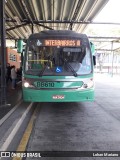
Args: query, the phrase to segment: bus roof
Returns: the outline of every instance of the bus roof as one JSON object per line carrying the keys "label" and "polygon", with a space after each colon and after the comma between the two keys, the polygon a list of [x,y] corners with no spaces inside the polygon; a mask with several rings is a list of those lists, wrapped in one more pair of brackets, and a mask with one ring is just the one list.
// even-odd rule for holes
{"label": "bus roof", "polygon": [[31,34],[29,38],[31,39],[35,38],[46,37],[55,37],[53,36],[57,37],[55,36],[60,37],[70,37],[83,38],[84,39],[85,38],[86,40],[87,36],[88,35],[84,34],[78,33],[74,31],[68,30],[43,30],[45,31],[41,31],[40,33]]}

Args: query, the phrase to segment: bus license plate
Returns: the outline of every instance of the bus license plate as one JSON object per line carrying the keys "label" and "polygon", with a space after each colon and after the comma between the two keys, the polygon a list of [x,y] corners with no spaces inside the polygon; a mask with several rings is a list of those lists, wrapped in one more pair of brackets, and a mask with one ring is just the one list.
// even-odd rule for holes
{"label": "bus license plate", "polygon": [[53,99],[64,99],[66,97],[63,95],[53,95]]}
{"label": "bus license plate", "polygon": [[37,87],[40,88],[53,88],[55,86],[54,83],[55,82],[37,82]]}

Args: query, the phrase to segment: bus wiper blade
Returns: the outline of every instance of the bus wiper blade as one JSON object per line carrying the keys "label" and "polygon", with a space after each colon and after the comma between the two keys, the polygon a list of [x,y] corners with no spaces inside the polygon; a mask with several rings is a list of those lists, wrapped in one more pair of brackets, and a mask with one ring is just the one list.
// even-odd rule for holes
{"label": "bus wiper blade", "polygon": [[47,63],[45,66],[41,71],[39,75],[41,77],[42,77],[44,72],[47,67]]}
{"label": "bus wiper blade", "polygon": [[67,61],[66,58],[64,61],[67,66],[72,72],[75,77],[77,77],[78,76],[76,72],[73,68]]}
{"label": "bus wiper blade", "polygon": [[49,59],[45,66],[41,71],[39,75],[41,78],[43,75],[43,74],[49,63]]}
{"label": "bus wiper blade", "polygon": [[42,77],[44,72],[45,72],[46,67],[47,68],[49,62],[49,60],[43,69],[42,69],[39,75],[39,77]]}

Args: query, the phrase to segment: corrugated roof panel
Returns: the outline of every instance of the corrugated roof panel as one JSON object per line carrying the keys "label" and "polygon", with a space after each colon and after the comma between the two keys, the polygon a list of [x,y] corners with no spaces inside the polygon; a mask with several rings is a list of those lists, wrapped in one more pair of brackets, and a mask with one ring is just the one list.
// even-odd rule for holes
{"label": "corrugated roof panel", "polygon": [[[8,31],[12,36],[18,38],[21,34],[21,38],[24,38],[32,33],[32,28],[31,24],[34,24],[34,32],[39,32],[44,29],[50,28],[51,29],[69,29],[70,27],[70,23],[60,24],[62,23],[40,23],[41,20],[46,21],[57,21],[55,20],[64,21],[64,20],[71,21],[87,21],[92,20],[95,16],[107,2],[109,0],[8,0],[6,4],[5,9],[6,17],[12,19],[10,23],[6,22],[6,28],[11,28],[11,25],[16,27],[16,29],[11,30],[13,31]],[[83,32],[86,26],[86,24],[74,24],[72,29],[79,32]],[[23,24],[24,26],[19,26],[17,25],[22,25]],[[26,27],[25,25],[24,22],[26,22]],[[12,33],[16,32],[15,33],[15,34]]]}

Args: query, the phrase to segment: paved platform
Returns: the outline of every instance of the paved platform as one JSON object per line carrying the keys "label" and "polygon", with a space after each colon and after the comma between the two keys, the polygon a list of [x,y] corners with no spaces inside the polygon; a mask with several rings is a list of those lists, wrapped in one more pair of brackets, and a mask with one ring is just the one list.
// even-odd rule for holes
{"label": "paved platform", "polygon": [[[21,98],[22,97],[21,82],[17,83],[16,89],[15,90],[11,89],[11,84],[10,81],[7,87],[7,104],[10,104],[10,106],[6,105],[8,106],[6,106],[1,107],[0,105],[0,119],[12,109],[17,103]],[[1,92],[0,95],[1,97]]]}

